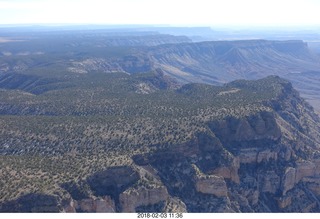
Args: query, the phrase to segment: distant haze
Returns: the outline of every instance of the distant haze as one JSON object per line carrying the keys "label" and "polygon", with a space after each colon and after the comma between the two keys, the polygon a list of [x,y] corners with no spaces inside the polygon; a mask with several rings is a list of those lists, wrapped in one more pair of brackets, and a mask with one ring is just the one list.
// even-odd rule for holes
{"label": "distant haze", "polygon": [[284,26],[309,26],[320,25],[320,1],[316,0],[218,0],[115,0],[7,0],[0,0],[0,24],[160,24],[190,26],[208,25],[211,26]]}

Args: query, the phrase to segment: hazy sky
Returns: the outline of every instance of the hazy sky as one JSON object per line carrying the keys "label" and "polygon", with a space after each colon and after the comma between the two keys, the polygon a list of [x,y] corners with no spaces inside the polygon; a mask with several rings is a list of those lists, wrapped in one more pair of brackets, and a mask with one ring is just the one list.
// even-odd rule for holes
{"label": "hazy sky", "polygon": [[320,25],[320,0],[0,0],[0,24],[51,23],[74,23],[117,24],[159,24],[182,25],[188,25],[192,26],[197,25],[213,25],[279,26]]}

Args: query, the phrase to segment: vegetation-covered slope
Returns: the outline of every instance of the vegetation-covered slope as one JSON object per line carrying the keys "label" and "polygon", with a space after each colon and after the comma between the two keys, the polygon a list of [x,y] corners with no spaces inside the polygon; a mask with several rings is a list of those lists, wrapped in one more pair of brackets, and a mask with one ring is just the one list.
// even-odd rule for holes
{"label": "vegetation-covered slope", "polygon": [[[282,207],[275,204],[275,198],[286,198],[287,192],[301,192],[300,186],[305,177],[316,177],[320,170],[315,161],[319,156],[319,131],[318,118],[287,81],[274,76],[255,81],[237,81],[218,87],[202,84],[188,84],[181,87],[164,75],[161,70],[147,74],[128,75],[124,73],[80,75],[59,80],[58,84],[64,84],[53,89],[44,87],[43,92],[34,93],[31,85],[26,88],[1,90],[0,119],[1,186],[0,193],[0,211],[83,211],[88,212],[109,211],[180,211],[203,212],[248,211],[301,211],[304,209],[289,205]],[[300,200],[310,205],[314,203],[313,197],[319,197],[317,192],[307,187],[309,191],[302,193],[307,197]],[[275,171],[272,175],[279,180],[278,184],[268,187],[268,175],[260,175],[265,171]],[[297,179],[288,186],[286,176],[289,167],[294,169]],[[301,166],[305,161],[313,164],[313,169],[306,172]],[[246,189],[251,182],[261,184],[259,188]],[[310,207],[309,211],[320,211],[316,205]],[[314,188],[317,182],[312,182],[310,188]],[[239,200],[246,199],[248,204]]]}

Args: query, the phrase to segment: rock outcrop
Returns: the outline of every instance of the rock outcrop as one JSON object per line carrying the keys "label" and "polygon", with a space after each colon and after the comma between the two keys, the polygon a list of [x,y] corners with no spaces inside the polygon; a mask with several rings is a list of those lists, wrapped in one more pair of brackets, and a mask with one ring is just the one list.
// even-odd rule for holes
{"label": "rock outcrop", "polygon": [[282,183],[283,181],[283,186],[282,191],[283,189],[283,195],[285,195],[287,191],[291,190],[295,186],[296,182],[295,179],[296,181],[296,169],[291,167],[290,167],[286,169],[283,178],[284,176]]}
{"label": "rock outcrop", "polygon": [[[109,168],[103,171],[98,172],[89,177],[84,181],[76,183],[66,183],[62,185],[71,195],[71,199],[64,202],[66,203],[63,208],[63,211],[68,212],[106,212],[110,213],[115,212],[135,212],[138,207],[142,208],[146,206],[150,206],[162,203],[166,203],[170,198],[166,188],[160,184],[156,184],[152,187],[149,183],[146,187],[140,187],[134,184],[139,184],[139,181],[144,180],[148,176],[150,180],[157,181],[150,176],[150,172],[146,169],[140,168],[134,168],[127,166],[119,166],[117,167]],[[172,204],[172,208],[176,205]],[[88,195],[92,193],[95,195]],[[164,209],[165,205],[161,207]]]}
{"label": "rock outcrop", "polygon": [[109,195],[116,200],[120,193],[124,191],[138,181],[140,177],[138,172],[131,167],[127,166],[121,166],[119,167],[113,167],[108,169],[104,171],[98,172],[89,177],[87,180],[88,183],[95,196],[102,196]]}
{"label": "rock outcrop", "polygon": [[309,161],[306,161],[302,162],[297,162],[296,165],[296,171],[295,182],[298,183],[299,181],[305,177],[312,176],[314,176],[316,172],[316,166],[313,162]]}
{"label": "rock outcrop", "polygon": [[236,183],[239,183],[240,181],[238,173],[238,171],[240,167],[240,159],[239,157],[235,157],[232,161],[230,165],[224,166],[219,167],[214,169],[214,170],[208,172],[219,176],[221,176],[226,179],[230,179],[232,181]]}
{"label": "rock outcrop", "polygon": [[195,183],[196,189],[197,191],[205,194],[209,194],[214,195],[220,197],[226,197],[228,192],[226,183],[223,177],[221,176],[210,175],[210,176],[205,177],[207,176],[198,177],[196,180],[196,185]]}
{"label": "rock outcrop", "polygon": [[72,199],[64,206],[63,211],[67,213],[83,212],[90,213],[96,212],[99,213],[112,213],[116,212],[116,208],[114,202],[110,197],[106,196],[102,198],[100,198],[95,197],[79,200],[74,200]]}
{"label": "rock outcrop", "polygon": [[120,194],[120,198],[121,211],[130,213],[131,212],[136,212],[136,208],[140,206],[144,206],[153,205],[161,202],[165,202],[168,198],[169,196],[167,191],[165,187],[160,187],[158,188],[153,188],[149,189],[145,188],[140,188],[133,191],[131,189]]}

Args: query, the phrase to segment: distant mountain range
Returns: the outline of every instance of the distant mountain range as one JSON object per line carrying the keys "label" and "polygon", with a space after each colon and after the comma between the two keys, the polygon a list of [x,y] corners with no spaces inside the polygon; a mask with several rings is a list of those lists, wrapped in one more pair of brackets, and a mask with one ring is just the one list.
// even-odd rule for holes
{"label": "distant mountain range", "polygon": [[[40,33],[36,36],[26,35],[24,39],[7,43],[1,43],[1,49],[2,57],[0,61],[0,73],[4,74],[9,73],[35,75],[52,78],[69,73],[80,74],[96,72],[124,72],[132,74],[151,71],[160,68],[166,74],[176,79],[181,83],[198,82],[218,85],[237,79],[258,79],[270,75],[277,75],[290,80],[306,99],[318,110],[320,109],[318,87],[320,63],[320,56],[310,51],[307,44],[300,40],[278,41],[256,40],[191,42],[187,37],[158,34],[154,32],[113,32],[95,31],[89,32],[71,31],[66,33],[58,32]],[[311,85],[309,81],[311,71],[313,73]]]}

